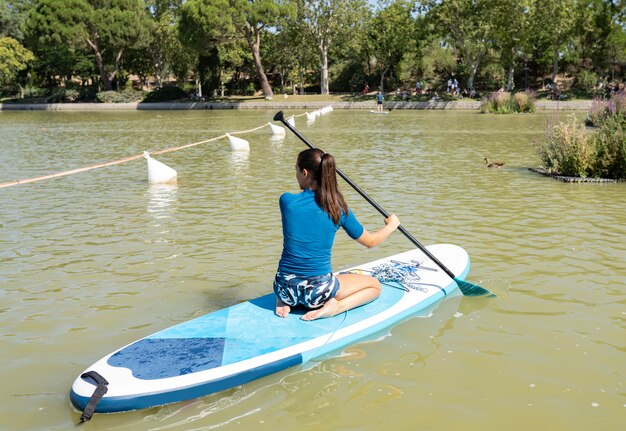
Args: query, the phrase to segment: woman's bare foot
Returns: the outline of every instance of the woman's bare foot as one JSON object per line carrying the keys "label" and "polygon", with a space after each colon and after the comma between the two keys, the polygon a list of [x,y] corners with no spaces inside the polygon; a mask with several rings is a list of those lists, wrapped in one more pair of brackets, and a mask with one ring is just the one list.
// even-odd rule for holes
{"label": "woman's bare foot", "polygon": [[290,306],[286,304],[281,300],[277,297],[276,300],[276,315],[283,318],[287,317],[291,310]]}
{"label": "woman's bare foot", "polygon": [[301,317],[302,320],[309,321],[321,318],[330,317],[337,315],[340,311],[340,307],[339,303],[335,298],[331,298],[328,302],[325,303],[323,307],[308,312]]}

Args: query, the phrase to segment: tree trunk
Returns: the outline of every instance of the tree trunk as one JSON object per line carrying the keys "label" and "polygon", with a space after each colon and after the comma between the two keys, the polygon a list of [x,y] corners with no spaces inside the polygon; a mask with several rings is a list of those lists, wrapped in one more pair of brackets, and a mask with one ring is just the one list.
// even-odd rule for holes
{"label": "tree trunk", "polygon": [[197,95],[200,99],[201,98],[203,97],[201,81],[200,73],[199,71],[195,73],[195,83]]}
{"label": "tree trunk", "polygon": [[320,67],[321,81],[320,86],[321,94],[329,94],[328,66],[328,48],[323,42],[319,44],[320,56]]}
{"label": "tree trunk", "polygon": [[558,71],[559,59],[559,50],[558,46],[555,46],[553,53],[553,62],[552,81],[556,84],[557,82]]}
{"label": "tree trunk", "polygon": [[259,82],[266,99],[273,99],[273,92],[266,75],[261,61],[260,50],[260,32],[255,28],[249,28],[246,33],[246,38],[253,55],[254,62]]}
{"label": "tree trunk", "polygon": [[513,60],[510,64],[508,74],[507,87],[507,91],[511,92],[515,87],[514,80],[514,65]]}
{"label": "tree trunk", "polygon": [[87,39],[87,42],[94,52],[99,73],[103,86],[105,91],[112,91],[112,86],[111,81],[105,69],[104,65],[104,61],[98,45],[98,34],[92,34],[93,40]]}
{"label": "tree trunk", "polygon": [[470,71],[470,75],[468,79],[467,86],[467,88],[471,91],[473,88],[475,78],[480,64],[482,59],[483,52],[481,51],[480,51],[475,61],[471,64]]}
{"label": "tree trunk", "polygon": [[114,66],[113,70],[109,76],[110,81],[113,81],[117,73],[117,79],[115,80],[116,84],[116,90],[120,90],[120,85],[122,75],[121,70],[121,59],[125,48],[121,48],[117,53],[115,56],[114,65]]}
{"label": "tree trunk", "polygon": [[382,71],[381,76],[380,82],[380,86],[379,90],[383,93],[384,93],[384,80],[387,73],[389,69],[389,66],[386,66],[384,70]]}
{"label": "tree trunk", "polygon": [[299,72],[299,83],[300,95],[304,95],[304,73],[305,71],[303,67],[300,67]]}

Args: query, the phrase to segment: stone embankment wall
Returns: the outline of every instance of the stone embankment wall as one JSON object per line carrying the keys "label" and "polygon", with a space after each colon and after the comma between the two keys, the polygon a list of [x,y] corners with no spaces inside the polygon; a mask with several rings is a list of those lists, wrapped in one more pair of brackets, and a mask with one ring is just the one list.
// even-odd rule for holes
{"label": "stone embankment wall", "polygon": [[[0,104],[0,110],[70,111],[150,110],[188,110],[223,109],[227,110],[248,109],[295,109],[314,110],[330,105],[335,109],[374,109],[375,102],[299,102],[277,101],[260,101],[258,102],[188,102],[154,103],[76,103],[54,104]],[[399,109],[426,110],[479,110],[481,101],[472,101],[464,100],[458,101],[396,102],[385,102],[385,108],[390,110]],[[592,101],[536,101],[537,110],[560,110],[569,111],[590,110]]]}

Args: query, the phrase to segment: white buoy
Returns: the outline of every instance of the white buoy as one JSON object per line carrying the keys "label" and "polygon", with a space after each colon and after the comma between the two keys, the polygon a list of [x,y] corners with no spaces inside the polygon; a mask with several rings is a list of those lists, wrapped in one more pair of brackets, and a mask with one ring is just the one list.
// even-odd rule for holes
{"label": "white buoy", "polygon": [[311,122],[315,121],[317,115],[313,111],[312,113],[306,112],[307,121]]}
{"label": "white buoy", "polygon": [[157,160],[153,159],[147,151],[144,151],[144,156],[147,160],[148,174],[148,179],[150,184],[175,184],[177,181],[177,171],[170,167]]}
{"label": "white buoy", "polygon": [[284,136],[286,133],[284,128],[280,126],[275,125],[270,122],[268,124],[270,125],[272,133],[272,135],[277,136]]}
{"label": "white buoy", "polygon": [[235,152],[249,152],[250,150],[249,142],[243,139],[232,136],[227,133],[226,136],[228,137],[230,144],[231,150]]}
{"label": "white buoy", "polygon": [[295,127],[295,118],[293,115],[289,117],[285,120],[293,127]]}

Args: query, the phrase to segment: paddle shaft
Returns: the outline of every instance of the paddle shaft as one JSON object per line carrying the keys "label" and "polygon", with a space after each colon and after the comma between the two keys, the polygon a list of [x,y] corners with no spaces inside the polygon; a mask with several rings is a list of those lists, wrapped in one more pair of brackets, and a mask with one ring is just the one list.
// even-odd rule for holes
{"label": "paddle shaft", "polygon": [[[397,228],[402,234],[424,253],[448,275],[453,279],[457,276],[451,271],[430,252],[401,225]],[[382,215],[387,219],[390,215],[388,212],[376,202],[356,184],[338,168],[336,168],[337,173],[356,191]],[[280,121],[288,128],[310,148],[312,149],[316,149],[304,136],[289,123],[284,118],[281,110],[280,112],[275,115],[274,120]]]}

